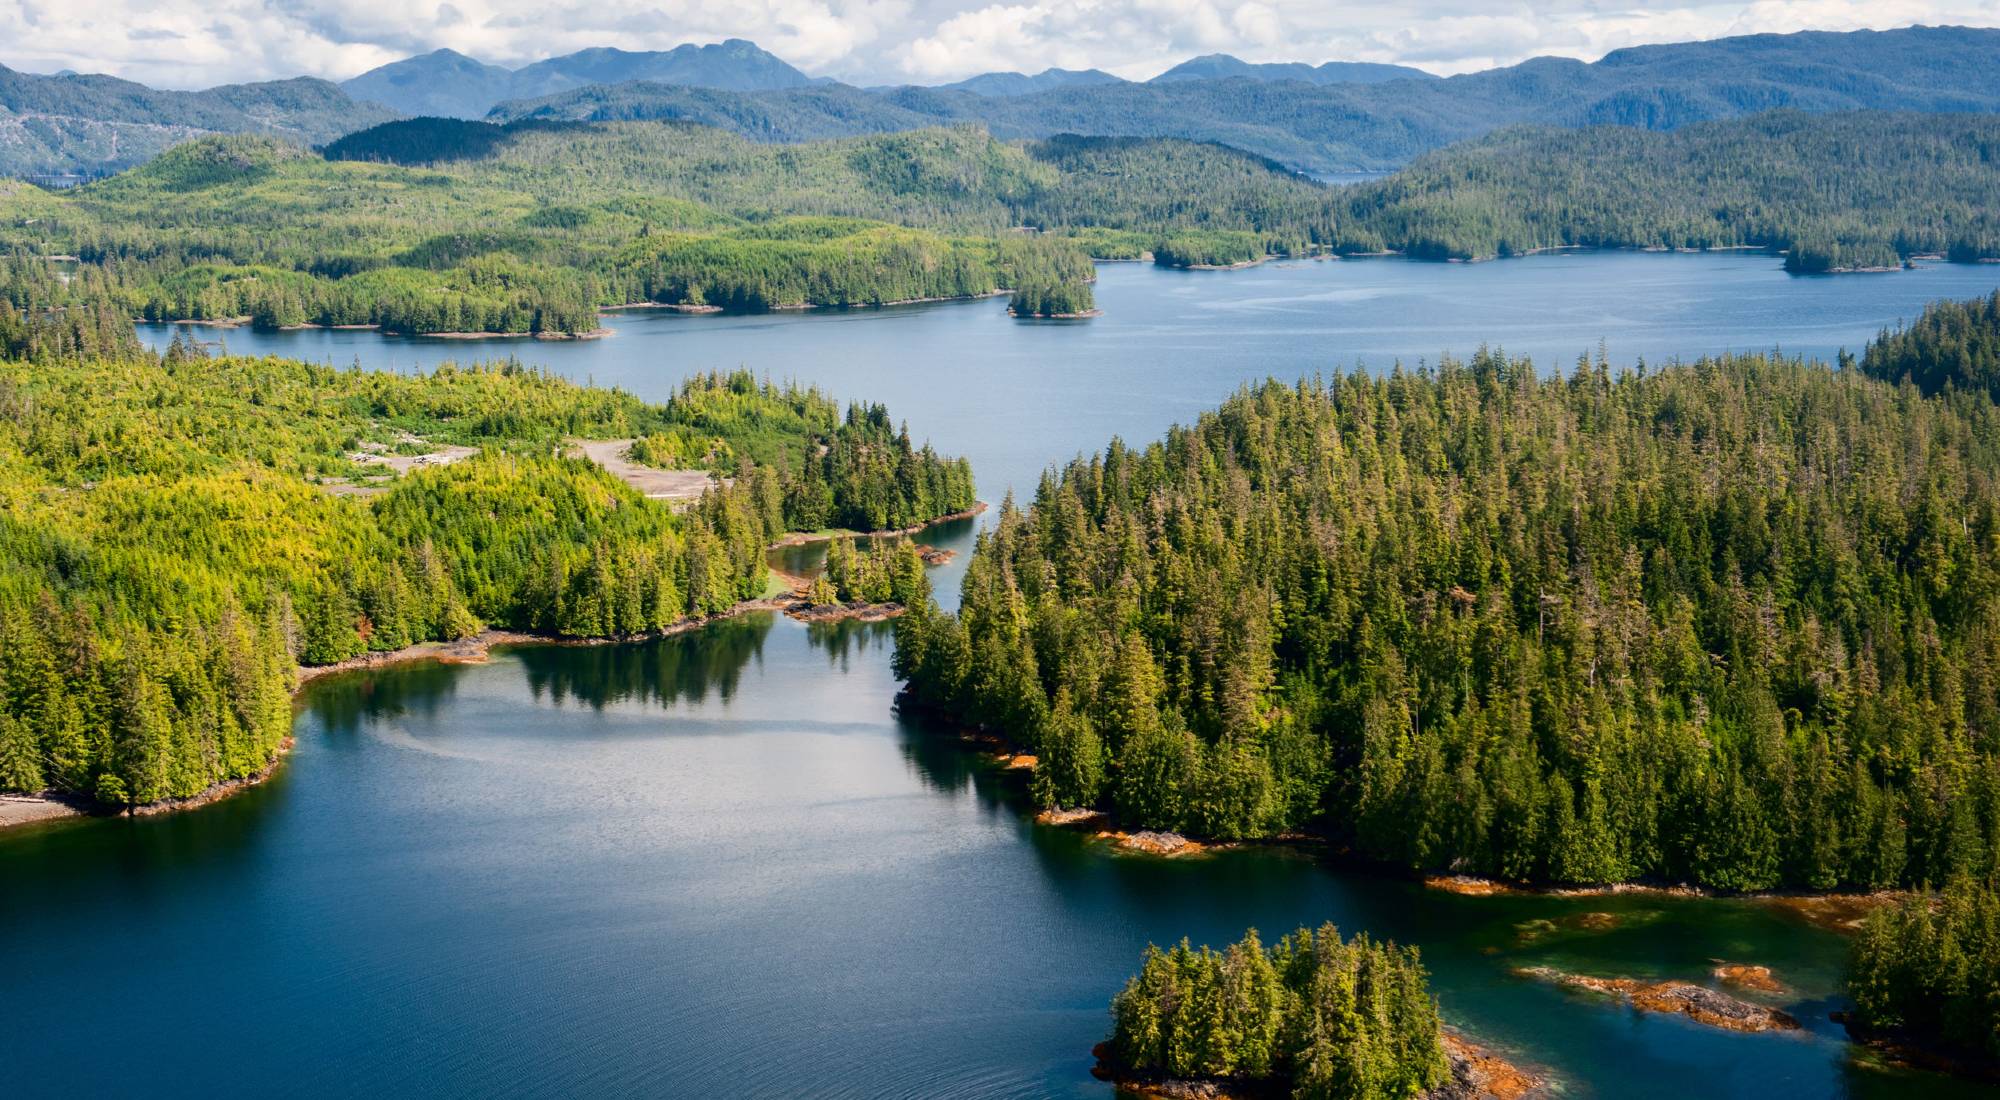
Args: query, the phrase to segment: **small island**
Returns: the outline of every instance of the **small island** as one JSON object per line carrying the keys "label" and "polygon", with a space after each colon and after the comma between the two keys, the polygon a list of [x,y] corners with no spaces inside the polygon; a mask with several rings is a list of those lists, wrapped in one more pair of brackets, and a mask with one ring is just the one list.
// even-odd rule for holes
{"label": "small island", "polygon": [[1329,923],[1317,931],[1300,928],[1266,951],[1254,929],[1221,952],[1183,942],[1168,950],[1148,948],[1141,969],[1113,1000],[1114,1031],[1097,1049],[1096,1075],[1146,1097],[1215,1099],[1288,1096],[1302,1100],[1365,1100],[1394,1097],[1462,1098],[1527,1096],[1540,1090],[1542,1081],[1444,1028],[1417,950],[1359,935],[1347,940]]}

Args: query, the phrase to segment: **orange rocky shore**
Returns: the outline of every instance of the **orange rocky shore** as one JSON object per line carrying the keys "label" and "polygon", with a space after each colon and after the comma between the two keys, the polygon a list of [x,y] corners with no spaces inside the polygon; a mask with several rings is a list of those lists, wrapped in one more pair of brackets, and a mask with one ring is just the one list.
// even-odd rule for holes
{"label": "orange rocky shore", "polygon": [[1850,934],[1858,929],[1871,912],[1895,903],[1903,895],[1897,891],[1819,894],[1786,892],[1736,894],[1681,884],[1622,883],[1585,887],[1546,887],[1512,883],[1471,875],[1429,875],[1422,880],[1427,888],[1467,896],[1534,895],[1557,897],[1585,897],[1619,895],[1701,898],[1738,898],[1791,913],[1812,926]]}
{"label": "orange rocky shore", "polygon": [[[1446,1082],[1422,1095],[1418,1100],[1524,1100],[1553,1094],[1547,1076],[1523,1068],[1449,1028],[1440,1037],[1452,1074]],[[1092,1052],[1099,1060],[1092,1070],[1093,1076],[1115,1083],[1123,1094],[1162,1100],[1262,1100],[1289,1095],[1289,1091],[1276,1082],[1213,1078],[1168,1078],[1136,1074],[1117,1064],[1110,1056],[1109,1044],[1099,1044]]]}

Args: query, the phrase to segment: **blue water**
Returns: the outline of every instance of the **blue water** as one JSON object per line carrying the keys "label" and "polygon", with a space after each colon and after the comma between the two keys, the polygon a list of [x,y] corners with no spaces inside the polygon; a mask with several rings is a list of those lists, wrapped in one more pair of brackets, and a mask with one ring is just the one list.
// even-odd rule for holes
{"label": "blue water", "polygon": [[[579,342],[504,340],[474,343],[383,337],[369,331],[221,332],[228,349],[398,370],[512,354],[573,377],[663,400],[690,372],[740,368],[818,383],[843,398],[882,401],[919,436],[972,457],[983,493],[996,501],[1009,486],[1029,494],[1045,465],[1102,447],[1113,434],[1144,442],[1216,405],[1242,382],[1273,376],[1289,381],[1318,372],[1432,362],[1489,345],[1564,371],[1601,347],[1618,365],[1776,348],[1830,360],[1842,347],[1857,351],[1882,328],[1916,316],[1928,300],[1986,295],[2000,285],[2000,265],[1929,264],[1904,272],[1811,277],[1787,276],[1776,257],[1748,254],[1608,253],[1553,254],[1464,266],[1386,259],[1282,262],[1234,272],[1176,272],[1144,264],[1102,264],[1097,295],[1104,316],[1084,321],[1018,321],[996,300],[852,311],[726,316],[637,311],[613,316],[609,338]],[[141,336],[163,349],[173,329],[144,325]]]}
{"label": "blue water", "polygon": [[[293,757],[273,782],[208,809],[159,819],[66,822],[0,835],[0,1080],[12,1095],[288,1095],[1109,1096],[1088,1074],[1090,1047],[1109,1027],[1105,1005],[1148,942],[1233,940],[1250,924],[1273,934],[1326,920],[1420,945],[1450,1021],[1556,1076],[1569,1096],[1730,1097],[1972,1095],[1964,1085],[1860,1066],[1826,1015],[1836,1004],[1844,941],[1760,903],[1650,898],[1460,898],[1262,848],[1173,863],[1113,855],[1081,835],[1028,822],[1011,779],[950,735],[895,716],[887,631],[877,625],[807,627],[765,614],[660,643],[512,649],[485,666],[411,667],[327,679],[303,696]],[[231,347],[401,369],[510,351],[579,378],[663,397],[687,371],[741,365],[887,403],[920,434],[971,456],[989,498],[1115,433],[1140,441],[1216,402],[1244,380],[1470,351],[1483,338],[1555,363],[1605,344],[1617,363],[1768,346],[1831,355],[1940,296],[1972,296],[2000,286],[2000,268],[1931,267],[1895,275],[1792,279],[1767,256],[1553,256],[1464,267],[1385,261],[1289,264],[1221,275],[1106,267],[1100,320],[1015,323],[992,302],[866,312],[733,318],[627,315],[602,342],[463,345],[353,333],[227,334]],[[1737,1036],[1564,993],[1511,975],[1522,964],[1702,981],[1718,960],[1769,964],[1790,991],[1776,1000],[1809,1024],[1804,1035]],[[1625,921],[1606,933],[1562,923],[1596,911]],[[1529,940],[1518,925],[1539,918],[1562,928]],[[934,540],[964,546],[971,523]]]}

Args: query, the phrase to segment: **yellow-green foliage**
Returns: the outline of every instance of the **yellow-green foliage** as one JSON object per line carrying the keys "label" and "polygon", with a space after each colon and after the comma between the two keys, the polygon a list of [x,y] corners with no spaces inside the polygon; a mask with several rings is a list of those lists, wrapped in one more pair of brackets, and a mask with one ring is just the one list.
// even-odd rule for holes
{"label": "yellow-green foliage", "polygon": [[[294,663],[321,664],[430,639],[465,637],[487,624],[567,635],[631,636],[725,609],[766,589],[765,546],[785,528],[787,498],[802,497],[794,458],[846,447],[838,405],[813,391],[774,387],[744,373],[694,378],[665,406],[574,384],[511,364],[398,376],[270,359],[209,360],[182,352],[104,360],[51,356],[33,364],[0,360],[0,789],[56,789],[119,805],[185,797],[267,766],[289,727],[288,692]],[[559,455],[568,438],[698,436],[743,459],[721,487],[684,514],[644,497],[593,463]],[[930,507],[940,484],[970,491],[970,473],[904,441],[897,464],[841,464],[863,498]],[[336,495],[314,482],[383,479],[361,450],[415,452],[450,443],[479,449],[463,460],[389,479],[374,496]],[[887,415],[872,405],[851,413],[867,449],[881,450]],[[921,455],[935,475],[877,486],[873,480],[911,475]]]}

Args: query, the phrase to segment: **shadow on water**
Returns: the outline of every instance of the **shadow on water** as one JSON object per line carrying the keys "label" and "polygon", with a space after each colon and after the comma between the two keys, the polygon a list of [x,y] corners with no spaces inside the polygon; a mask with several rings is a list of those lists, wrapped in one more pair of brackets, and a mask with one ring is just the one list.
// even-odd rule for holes
{"label": "shadow on water", "polygon": [[507,651],[523,665],[533,697],[558,706],[572,701],[595,710],[632,700],[662,706],[679,703],[700,704],[712,695],[726,703],[733,699],[741,687],[746,668],[759,661],[776,617],[774,612],[754,612],[707,625],[698,631],[636,643],[580,647],[564,646],[523,646]]}
{"label": "shadow on water", "polygon": [[[866,549],[877,549],[912,540],[919,545],[956,551],[961,557],[969,553],[981,521],[978,516],[932,524],[914,535],[866,541]],[[824,540],[777,546],[767,551],[766,560],[771,567],[791,575],[810,578],[823,569],[830,543]]]}
{"label": "shadow on water", "polygon": [[894,624],[890,621],[862,621],[852,619],[810,622],[805,625],[809,645],[825,654],[830,668],[842,673],[849,672],[855,659],[879,650],[884,655],[894,651]]}

